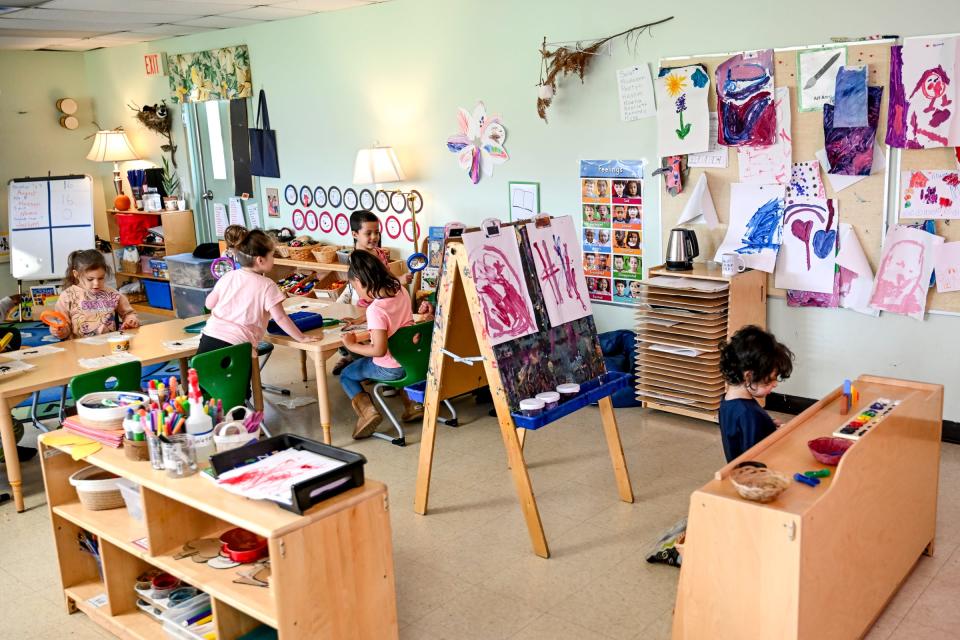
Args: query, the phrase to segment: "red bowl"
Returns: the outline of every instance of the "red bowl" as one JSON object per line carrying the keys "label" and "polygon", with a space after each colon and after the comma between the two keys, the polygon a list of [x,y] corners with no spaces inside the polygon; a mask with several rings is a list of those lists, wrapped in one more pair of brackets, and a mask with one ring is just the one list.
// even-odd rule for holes
{"label": "red bowl", "polygon": [[807,443],[813,457],[819,462],[823,464],[833,466],[837,465],[843,455],[854,443],[853,441],[848,439],[835,437],[821,437],[810,441]]}

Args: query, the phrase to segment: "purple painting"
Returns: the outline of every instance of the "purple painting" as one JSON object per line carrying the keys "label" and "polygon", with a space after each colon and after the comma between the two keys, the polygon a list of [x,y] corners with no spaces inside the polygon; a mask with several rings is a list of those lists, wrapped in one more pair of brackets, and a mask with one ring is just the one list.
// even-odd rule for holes
{"label": "purple painting", "polygon": [[842,175],[865,176],[871,174],[873,159],[873,150],[878,123],[883,87],[868,87],[868,125],[864,127],[834,127],[834,107],[830,104],[824,104],[823,110],[825,149],[830,166],[829,173]]}
{"label": "purple painting", "polygon": [[841,267],[836,267],[834,275],[834,288],[832,293],[822,293],[789,289],[787,292],[787,302],[789,307],[804,307],[835,308],[839,306],[840,299],[841,279]]}
{"label": "purple painting", "polygon": [[729,146],[768,146],[776,143],[777,127],[774,97],[773,49],[739,54],[728,59],[719,65],[716,71],[719,126],[718,131],[718,144]]}
{"label": "purple painting", "polygon": [[888,110],[887,144],[894,147],[915,149],[960,146],[960,126],[957,126],[956,104],[960,94],[957,87],[958,41],[956,37],[932,37],[928,38],[911,38],[902,46],[891,46],[890,83],[890,98]]}

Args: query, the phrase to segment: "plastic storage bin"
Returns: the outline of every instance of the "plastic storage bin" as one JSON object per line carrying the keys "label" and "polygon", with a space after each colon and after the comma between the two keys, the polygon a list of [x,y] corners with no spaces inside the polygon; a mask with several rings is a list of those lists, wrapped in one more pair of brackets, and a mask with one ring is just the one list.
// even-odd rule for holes
{"label": "plastic storage bin", "polygon": [[169,283],[164,281],[157,281],[144,279],[140,281],[144,288],[147,297],[147,301],[150,306],[166,309],[173,309],[173,304],[171,296],[171,288]]}
{"label": "plastic storage bin", "polygon": [[179,640],[203,640],[205,634],[215,630],[215,625],[213,621],[201,625],[193,624],[189,626],[184,626],[187,621],[211,608],[210,598],[208,594],[203,593],[195,597],[165,611],[161,616],[164,631],[168,638]]}
{"label": "plastic storage bin", "polygon": [[206,312],[204,304],[207,296],[213,289],[213,287],[205,288],[199,288],[177,285],[172,285],[173,297],[176,307],[176,314],[178,318],[187,318],[205,314]]}
{"label": "plastic storage bin", "polygon": [[194,257],[190,252],[166,257],[169,279],[171,284],[197,288],[210,288],[215,285],[216,280],[210,268],[214,260]]}
{"label": "plastic storage bin", "polygon": [[134,519],[143,521],[143,503],[139,485],[125,478],[120,478],[116,483],[123,498],[123,500],[129,513]]}

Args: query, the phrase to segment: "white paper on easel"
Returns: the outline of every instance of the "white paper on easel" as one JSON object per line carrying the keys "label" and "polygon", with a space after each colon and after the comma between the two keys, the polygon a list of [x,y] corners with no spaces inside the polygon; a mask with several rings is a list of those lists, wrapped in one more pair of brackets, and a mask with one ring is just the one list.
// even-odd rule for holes
{"label": "white paper on easel", "polygon": [[246,226],[243,211],[241,199],[240,197],[231,197],[229,200],[229,223],[235,225]]}
{"label": "white paper on easel", "polygon": [[692,223],[706,223],[709,229],[716,228],[719,224],[715,207],[709,189],[705,173],[701,174],[691,194],[679,219],[677,224]]}
{"label": "white paper on easel", "polygon": [[225,206],[221,203],[214,203],[213,207],[214,211],[215,232],[218,237],[222,237],[229,223]]}
{"label": "white paper on easel", "polygon": [[[833,190],[837,192],[849,187],[869,176],[850,176],[830,173],[831,166],[828,160],[826,150],[822,149],[815,152],[815,156],[819,162],[822,170],[826,176]],[[885,156],[879,145],[875,143],[871,175],[874,175],[882,172],[885,166]]]}
{"label": "white paper on easel", "polygon": [[852,226],[846,223],[840,223],[840,229],[839,248],[836,259],[836,264],[841,268],[840,289],[840,306],[849,309],[868,315],[879,317],[880,311],[870,307],[869,303],[873,285],[873,272]]}

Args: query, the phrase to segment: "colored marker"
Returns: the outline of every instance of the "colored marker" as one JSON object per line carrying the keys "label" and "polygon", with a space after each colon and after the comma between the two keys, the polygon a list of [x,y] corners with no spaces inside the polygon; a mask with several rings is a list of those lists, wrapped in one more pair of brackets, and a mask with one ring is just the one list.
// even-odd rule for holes
{"label": "colored marker", "polygon": [[820,484],[819,478],[815,477],[809,477],[803,474],[799,473],[795,473],[793,477],[795,481],[805,484],[812,487],[815,487]]}
{"label": "colored marker", "polygon": [[813,471],[806,471],[803,475],[814,478],[822,478],[830,476],[830,469],[820,469]]}

